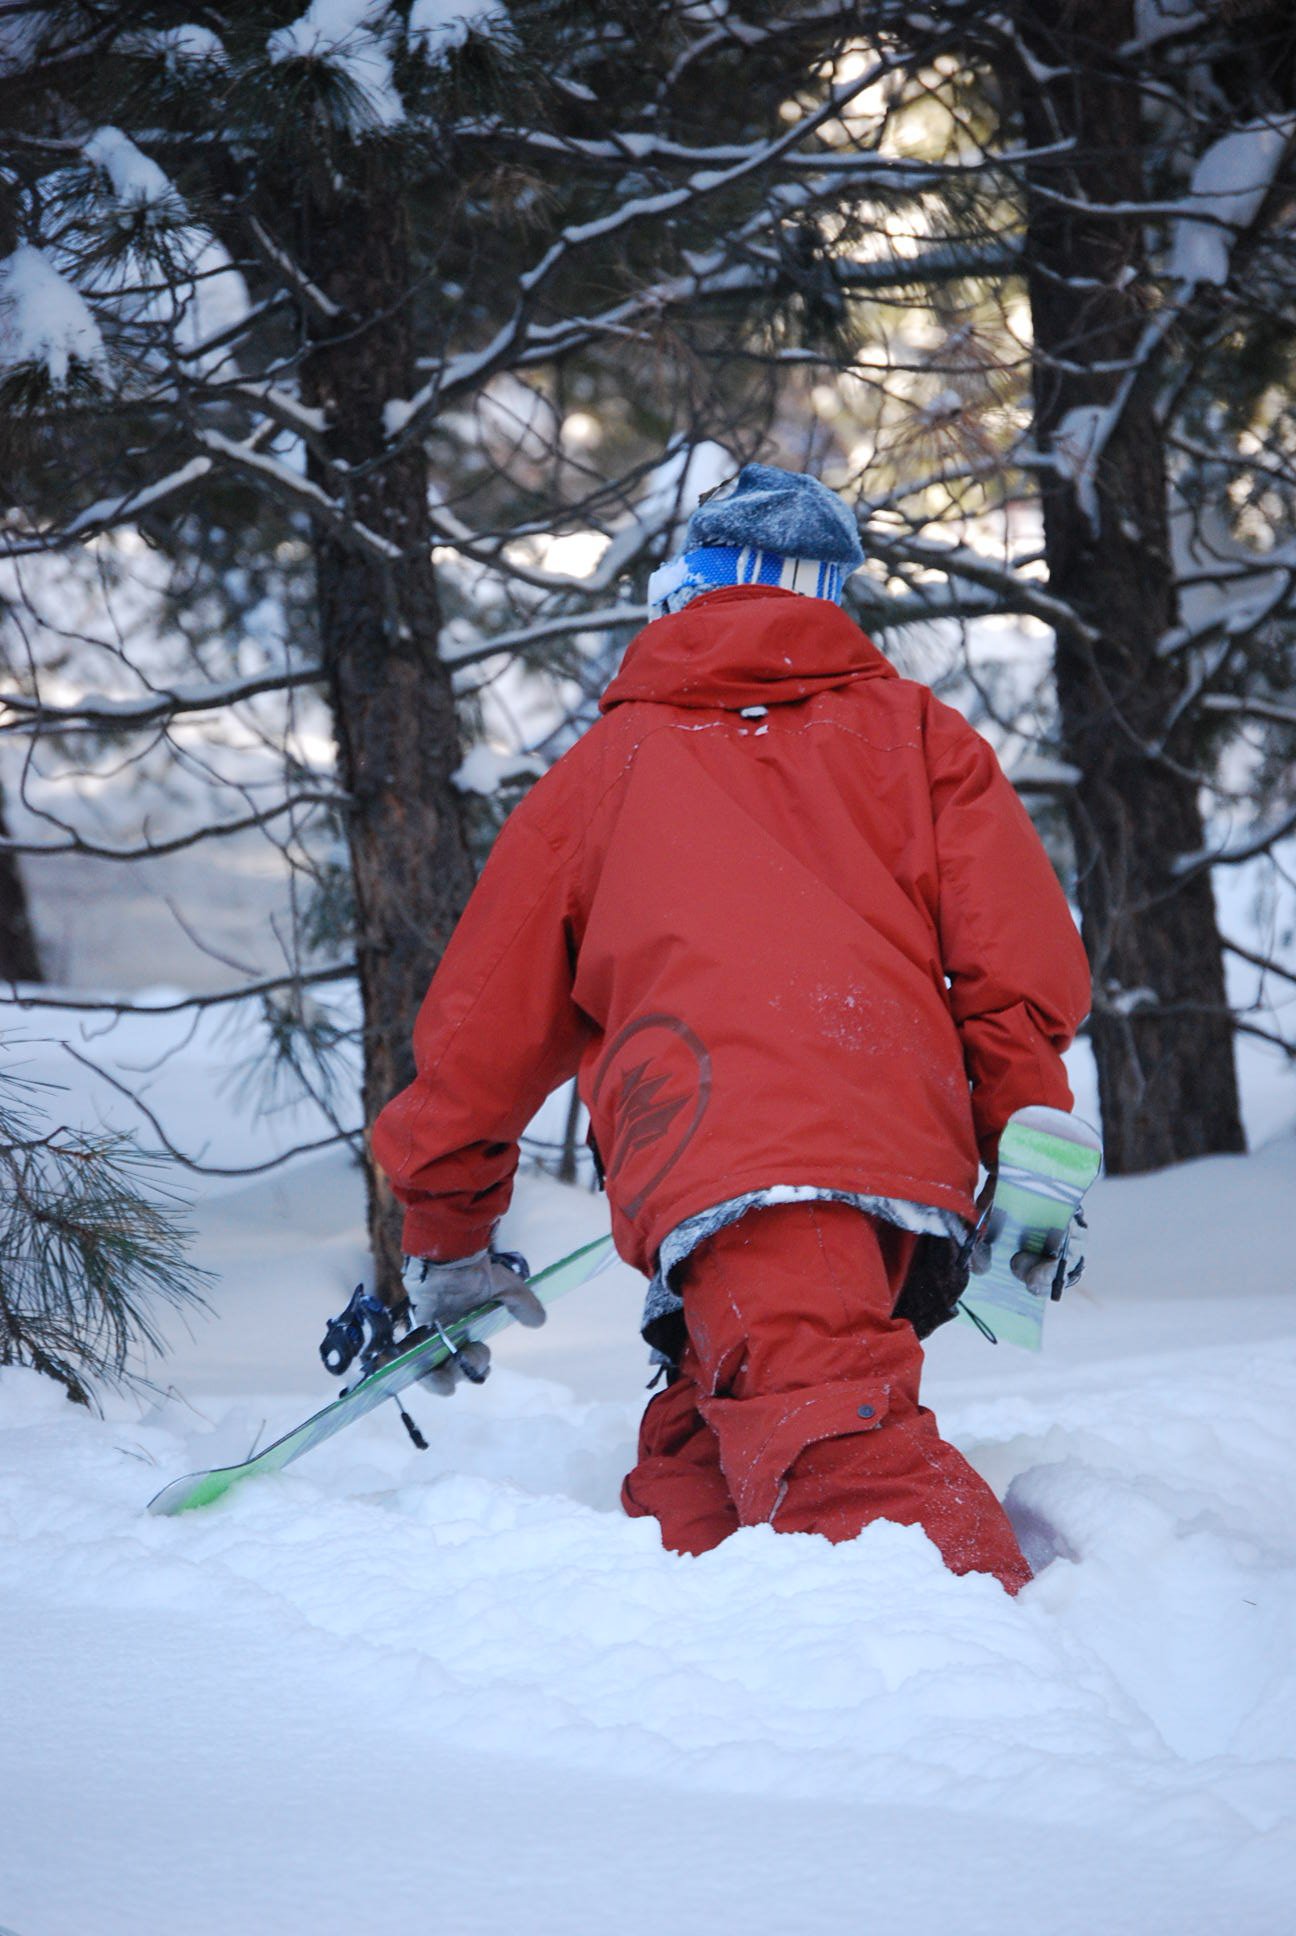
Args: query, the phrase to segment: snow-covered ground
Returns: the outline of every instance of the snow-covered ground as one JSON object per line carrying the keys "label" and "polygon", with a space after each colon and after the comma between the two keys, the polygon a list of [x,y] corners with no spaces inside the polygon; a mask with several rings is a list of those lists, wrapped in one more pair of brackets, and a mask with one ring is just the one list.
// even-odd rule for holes
{"label": "snow-covered ground", "polygon": [[[506,1333],[488,1386],[446,1402],[414,1395],[431,1450],[416,1452],[390,1409],[213,1509],[168,1521],[144,1514],[147,1497],[178,1473],[240,1457],[332,1393],[314,1354],[321,1328],[363,1271],[359,1181],[337,1151],[263,1178],[207,1186],[197,1208],[198,1258],[221,1274],[213,1310],[155,1371],[168,1394],[86,1415],[31,1373],[0,1374],[0,1923],[22,1936],[462,1932],[824,1932],[889,1927],[913,1936],[1285,1931],[1296,1878],[1296,1311],[1287,1235],[1296,1177],[1291,1084],[1254,1067],[1251,1095],[1273,1138],[1256,1154],[1096,1188],[1089,1276],[1050,1317],[1046,1353],[1033,1360],[951,1326],[932,1342],[928,1392],[945,1429],[1001,1493],[1046,1566],[1015,1603],[987,1578],[951,1579],[921,1533],[878,1524],[847,1548],[752,1528],[701,1560],[663,1554],[651,1523],[624,1520],[616,1503],[647,1375],[635,1328],[641,1285],[621,1266],[568,1297],[539,1334]],[[240,1129],[215,1080],[229,1045],[202,1032],[153,1076],[153,1098],[190,1148],[209,1132],[214,1160],[257,1161],[269,1132]],[[541,1262],[605,1227],[599,1198],[528,1177],[507,1235]],[[109,1039],[121,1061],[143,1061],[148,1022]],[[89,1082],[59,1113],[91,1109]],[[55,1053],[33,1039],[35,1072]]]}

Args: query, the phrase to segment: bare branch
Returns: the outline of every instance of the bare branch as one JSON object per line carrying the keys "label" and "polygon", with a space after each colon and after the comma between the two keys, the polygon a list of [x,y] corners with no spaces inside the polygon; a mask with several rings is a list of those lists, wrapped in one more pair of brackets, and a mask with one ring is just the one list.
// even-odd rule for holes
{"label": "bare branch", "polygon": [[258,812],[212,825],[161,841],[147,842],[129,849],[105,847],[88,841],[78,834],[64,843],[31,843],[8,838],[0,840],[0,850],[30,856],[40,856],[75,853],[98,859],[124,862],[157,857],[181,851],[207,840],[227,837],[256,828],[263,828],[271,821],[304,806],[324,806],[335,812],[346,811],[346,796],[333,792],[304,791]]}
{"label": "bare branch", "polygon": [[342,309],[301,270],[288,253],[269,233],[257,216],[248,216],[248,228],[254,244],[265,263],[279,278],[285,287],[310,311],[326,323],[342,319]]}
{"label": "bare branch", "polygon": [[140,1112],[157,1138],[164,1153],[191,1173],[215,1177],[246,1177],[264,1174],[280,1167],[301,1155],[312,1154],[344,1143],[358,1151],[363,1148],[363,1130],[342,1131],[298,1145],[258,1164],[242,1166],[224,1166],[208,1165],[182,1151],[171,1141],[156,1115],[135,1091],[76,1049],[65,1040],[62,1046],[68,1055],[120,1094]]}
{"label": "bare branch", "polygon": [[482,643],[461,649],[442,645],[441,657],[457,668],[488,660],[502,653],[524,653],[539,645],[561,637],[607,629],[620,625],[643,624],[651,614],[647,605],[620,605],[591,609],[545,620],[485,639]]}
{"label": "bare branch", "polygon": [[167,1003],[136,1003],[103,999],[85,1000],[49,996],[43,993],[20,994],[16,982],[8,981],[9,995],[0,995],[0,1003],[24,1009],[47,1009],[85,1013],[104,1013],[119,1016],[154,1016],[175,1014],[234,1004],[289,988],[293,989],[355,978],[358,965],[353,961],[332,964],[318,970],[305,970],[249,982],[237,988],[206,994],[197,994]]}
{"label": "bare branch", "polygon": [[[184,714],[202,714],[224,709],[263,694],[319,685],[327,677],[323,666],[312,666],[298,670],[277,670],[220,685],[179,691],[159,692],[144,700],[119,700],[93,695],[73,705],[52,705],[38,697],[0,692],[0,731],[57,729],[73,724],[86,724],[109,730],[142,729]],[[4,711],[23,716],[20,720],[6,723],[3,718]]]}
{"label": "bare branch", "polygon": [[1296,971],[1286,967],[1269,957],[1250,949],[1222,935],[1223,946],[1230,953],[1267,973],[1271,973],[1296,986]]}

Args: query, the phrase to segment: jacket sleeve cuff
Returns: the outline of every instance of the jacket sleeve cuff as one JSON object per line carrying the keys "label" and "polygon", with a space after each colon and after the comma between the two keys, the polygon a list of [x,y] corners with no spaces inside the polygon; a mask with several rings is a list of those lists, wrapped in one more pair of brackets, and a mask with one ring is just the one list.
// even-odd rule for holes
{"label": "jacket sleeve cuff", "polygon": [[476,1253],[489,1249],[496,1225],[495,1220],[473,1224],[457,1222],[448,1228],[444,1214],[439,1216],[427,1209],[416,1206],[407,1211],[403,1226],[402,1245],[405,1255],[439,1263],[460,1262]]}
{"label": "jacket sleeve cuff", "polygon": [[1024,1107],[1042,1105],[1070,1112],[1074,1106],[1074,1098],[1064,1076],[1060,1074],[1057,1079],[1032,1082],[1028,1079],[1000,1088],[994,1096],[992,1109],[979,1109],[974,1095],[974,1118],[978,1149],[981,1161],[988,1173],[997,1169],[999,1143],[1003,1131],[1013,1114]]}

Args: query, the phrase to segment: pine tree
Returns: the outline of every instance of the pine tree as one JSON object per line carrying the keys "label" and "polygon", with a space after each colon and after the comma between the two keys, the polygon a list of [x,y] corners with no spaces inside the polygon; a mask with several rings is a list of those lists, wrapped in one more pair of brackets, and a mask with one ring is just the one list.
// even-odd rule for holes
{"label": "pine tree", "polygon": [[[832,84],[833,58],[853,33],[853,9],[799,18],[770,7],[749,33],[716,33],[705,8],[601,8],[538,0],[447,24],[434,6],[243,7],[218,36],[172,7],[56,7],[33,17],[23,82],[26,122],[10,139],[26,251],[9,261],[11,285],[44,273],[64,282],[61,395],[28,388],[26,414],[48,445],[11,557],[167,519],[224,486],[264,498],[308,537],[315,579],[316,680],[329,700],[340,787],[296,787],[293,807],[333,814],[345,840],[363,1011],[362,1107],[367,1121],[410,1074],[410,1018],[473,881],[454,667],[441,651],[446,554],[507,591],[504,627],[479,626],[481,658],[504,649],[550,655],[591,628],[642,614],[625,595],[644,556],[665,540],[685,486],[688,450],[731,431],[729,462],[756,451],[777,407],[778,316],[821,330],[837,316],[819,228],[855,171],[873,173],[874,158],[838,135],[841,111],[872,75]],[[635,517],[644,435],[625,437],[625,471],[595,476],[554,443],[551,462],[529,456],[527,425],[504,463],[465,417],[555,407],[569,379],[603,397],[644,392],[653,445],[680,459],[648,517]],[[584,586],[525,558],[529,537],[593,523],[612,530],[605,562]],[[236,269],[249,299],[227,327],[203,329],[204,290]],[[395,1288],[396,1225],[373,1178],[370,1225],[385,1289]],[[62,456],[93,469],[105,424],[117,433],[101,485],[69,502]],[[122,705],[61,713],[122,735],[133,723]],[[52,716],[33,693],[19,718],[37,732]],[[757,338],[749,361],[732,353],[749,329]],[[141,700],[138,721],[157,724],[157,702]],[[41,371],[17,358],[15,384]]]}
{"label": "pine tree", "polygon": [[130,1137],[115,1133],[92,1135],[50,1122],[43,1106],[42,1086],[0,1071],[0,1365],[27,1365],[63,1384],[70,1398],[88,1404],[96,1383],[139,1384],[138,1351],[162,1349],[158,1307],[184,1311],[201,1307],[205,1274],[186,1260],[188,1233],[179,1220],[182,1206],[164,1179],[165,1166],[146,1155]]}
{"label": "pine tree", "polygon": [[[309,647],[208,682],[209,706],[247,713],[269,695],[325,695],[338,759],[328,772],[284,756],[285,798],[243,820],[277,829],[319,889],[303,925],[334,949],[317,967],[295,958],[267,996],[291,1019],[312,976],[347,972],[351,925],[363,994],[366,1118],[405,1077],[412,1007],[455,918],[500,808],[466,791],[461,756],[503,676],[548,682],[558,716],[511,777],[562,751],[642,606],[642,584],[706,463],[772,453],[857,489],[869,569],[852,588],[855,608],[906,667],[937,680],[998,740],[1052,833],[1064,814],[1099,994],[1094,1033],[1114,1167],[1137,1168],[1239,1141],[1229,1030],[1263,1025],[1227,1014],[1199,790],[1248,821],[1218,859],[1268,851],[1291,827],[1291,314],[1291,27],[1275,6],[1054,8],[749,6],[741,18],[672,0],[646,7],[521,0],[447,24],[443,8],[357,4],[257,6],[199,27],[178,7],[33,9],[0,90],[17,234],[64,283],[61,341],[6,379],[34,449],[5,539],[12,559],[136,530],[187,566],[206,528],[264,530],[265,555],[294,552],[309,579]],[[9,696],[15,731],[173,734],[203,698],[179,682],[137,704],[51,706],[35,668]],[[1211,185],[1238,140],[1269,172],[1223,206]],[[986,623],[1003,618],[1054,647],[990,653]],[[569,535],[605,546],[593,567],[554,569],[549,547]],[[394,1227],[376,1198],[371,1227],[392,1287]],[[208,300],[234,277],[247,298],[217,324]]]}

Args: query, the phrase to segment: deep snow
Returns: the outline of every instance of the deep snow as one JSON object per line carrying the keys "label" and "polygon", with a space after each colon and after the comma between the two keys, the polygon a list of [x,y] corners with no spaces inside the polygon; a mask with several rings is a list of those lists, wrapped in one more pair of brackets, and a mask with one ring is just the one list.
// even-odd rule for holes
{"label": "deep snow", "polygon": [[[0,1375],[1,1922],[22,1936],[459,1931],[829,1932],[884,1926],[917,1936],[1285,1930],[1296,1876],[1296,1542],[1290,1512],[1296,1331],[1286,1230],[1296,1178],[1296,1138],[1288,1132],[1248,1159],[1216,1159],[1094,1192],[1089,1276],[1051,1316],[1039,1360],[947,1328],[930,1349],[928,1398],[1050,1563],[1016,1603],[985,1578],[951,1579],[919,1532],[877,1525],[849,1547],[752,1528],[698,1561],[662,1554],[652,1526],[616,1508],[647,1372],[635,1329],[642,1285],[621,1266],[559,1304],[544,1331],[499,1339],[491,1383],[448,1402],[414,1396],[432,1449],[415,1452],[390,1410],[206,1513],[151,1520],[143,1503],[177,1473],[243,1456],[334,1391],[313,1356],[321,1328],[362,1270],[359,1184],[339,1153],[203,1196],[198,1257],[222,1273],[215,1310],[156,1372],[171,1394],[86,1417],[31,1373]],[[531,1176],[506,1234],[540,1263],[604,1227],[601,1200]],[[159,1073],[181,1129],[206,1121],[219,1155],[236,1134],[201,1038]]]}

